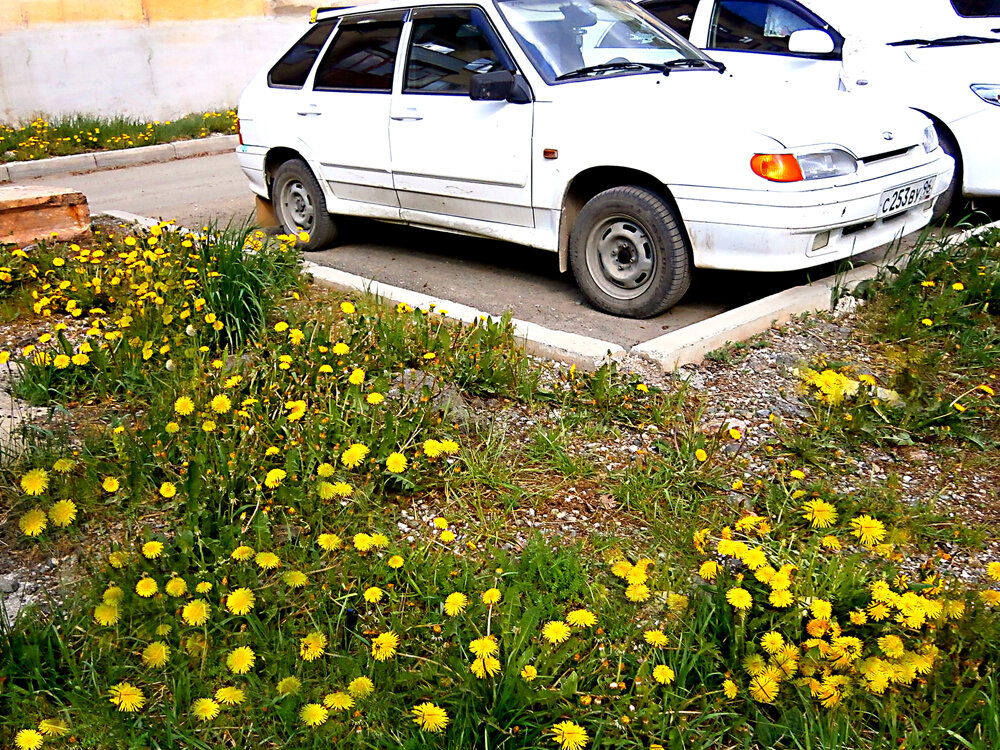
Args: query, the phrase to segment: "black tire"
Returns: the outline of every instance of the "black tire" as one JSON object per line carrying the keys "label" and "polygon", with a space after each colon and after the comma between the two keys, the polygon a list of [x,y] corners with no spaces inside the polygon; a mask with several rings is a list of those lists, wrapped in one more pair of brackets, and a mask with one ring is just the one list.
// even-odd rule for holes
{"label": "black tire", "polygon": [[962,211],[963,204],[962,187],[962,162],[960,150],[953,136],[942,126],[936,125],[940,147],[944,152],[955,160],[955,169],[952,181],[946,189],[938,198],[933,210],[932,221],[939,221],[949,214],[952,220],[959,218],[958,214]]}
{"label": "black tire", "polygon": [[654,192],[635,186],[620,186],[603,191],[587,202],[576,218],[570,237],[570,264],[577,283],[587,299],[597,309],[616,315],[637,318],[652,317],[674,306],[686,294],[691,282],[691,253],[675,212],[665,200]]}
{"label": "black tire", "polygon": [[275,174],[271,189],[272,198],[277,218],[286,233],[297,234],[304,230],[309,236],[309,242],[296,245],[306,251],[320,250],[332,244],[338,236],[338,228],[327,210],[324,194],[311,170],[304,161],[293,159],[282,163]]}

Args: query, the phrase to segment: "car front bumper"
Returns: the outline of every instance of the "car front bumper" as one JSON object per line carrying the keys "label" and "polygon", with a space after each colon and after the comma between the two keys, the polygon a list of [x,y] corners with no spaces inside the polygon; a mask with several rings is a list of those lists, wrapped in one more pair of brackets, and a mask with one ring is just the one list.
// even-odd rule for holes
{"label": "car front bumper", "polygon": [[[935,201],[950,183],[954,170],[954,160],[942,154],[934,163],[851,185],[796,192],[740,190],[671,186],[692,245],[694,264],[697,268],[774,272],[803,269],[858,255],[922,228],[930,222]],[[884,191],[929,177],[935,177],[931,198],[904,211],[882,218],[876,218],[880,197]]]}

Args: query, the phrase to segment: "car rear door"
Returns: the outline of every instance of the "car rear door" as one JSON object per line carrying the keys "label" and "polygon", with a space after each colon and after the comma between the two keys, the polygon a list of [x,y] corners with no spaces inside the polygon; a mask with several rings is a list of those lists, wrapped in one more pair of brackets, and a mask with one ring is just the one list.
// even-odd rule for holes
{"label": "car rear door", "polygon": [[477,7],[419,7],[412,11],[405,61],[392,100],[389,128],[393,179],[403,219],[428,222],[449,216],[472,227],[481,222],[534,227],[531,203],[531,146],[533,103],[519,104],[502,101],[473,101],[468,94],[473,74],[516,69],[512,58],[484,11]]}
{"label": "car rear door", "polygon": [[305,149],[318,164],[319,176],[338,199],[352,202],[350,213],[378,218],[399,219],[399,209],[391,174],[388,127],[393,79],[397,53],[404,23],[405,10],[355,14],[343,17],[315,70],[311,90],[304,90],[295,114]]}

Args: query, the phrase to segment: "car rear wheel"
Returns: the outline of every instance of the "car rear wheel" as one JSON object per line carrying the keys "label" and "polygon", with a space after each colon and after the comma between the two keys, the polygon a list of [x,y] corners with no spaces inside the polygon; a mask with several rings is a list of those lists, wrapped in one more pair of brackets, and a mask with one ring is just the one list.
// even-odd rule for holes
{"label": "car rear wheel", "polygon": [[689,289],[691,278],[690,252],[674,211],[662,197],[646,189],[635,186],[622,186],[603,191],[587,202],[577,217],[570,237],[570,263],[577,283],[590,303],[600,310],[617,315],[638,318],[652,317],[674,306]]}
{"label": "car rear wheel", "polygon": [[327,210],[324,195],[312,172],[306,163],[296,158],[282,164],[275,174],[272,186],[272,196],[277,217],[285,233],[298,234],[304,231],[309,235],[309,242],[300,242],[298,246],[307,251],[319,250],[332,244],[338,234],[337,227]]}

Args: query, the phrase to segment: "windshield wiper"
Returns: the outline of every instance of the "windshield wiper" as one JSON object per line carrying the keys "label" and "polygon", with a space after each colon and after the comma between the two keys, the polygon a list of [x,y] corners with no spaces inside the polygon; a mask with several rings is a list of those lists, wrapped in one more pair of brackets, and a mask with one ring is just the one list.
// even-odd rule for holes
{"label": "windshield wiper", "polygon": [[962,46],[965,45],[1000,42],[1000,39],[976,36],[960,35],[931,40],[925,39],[908,39],[889,43],[888,46],[910,46],[933,47]]}
{"label": "windshield wiper", "polygon": [[554,79],[557,81],[618,70],[643,70],[658,69],[659,65],[654,65],[642,63],[624,61],[622,62],[612,62],[584,67],[559,75]]}
{"label": "windshield wiper", "polygon": [[669,75],[672,70],[680,68],[691,68],[708,66],[717,69],[720,74],[725,73],[726,69],[726,65],[720,61],[703,58],[679,58],[660,64],[660,67],[664,75]]}

